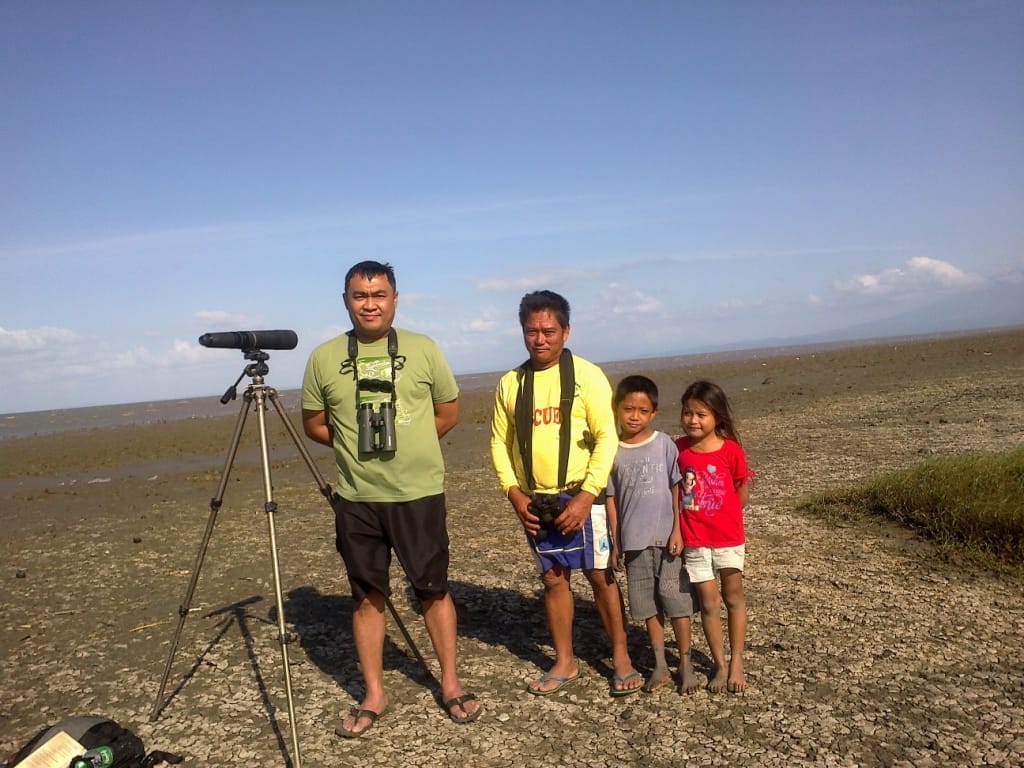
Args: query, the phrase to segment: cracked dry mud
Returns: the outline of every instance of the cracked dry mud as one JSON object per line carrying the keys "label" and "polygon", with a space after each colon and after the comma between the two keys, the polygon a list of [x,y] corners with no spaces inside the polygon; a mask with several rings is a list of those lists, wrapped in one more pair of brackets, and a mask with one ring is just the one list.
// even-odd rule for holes
{"label": "cracked dry mud", "polygon": [[[747,359],[670,367],[656,361],[605,366],[613,382],[629,371],[651,374],[663,391],[658,427],[673,434],[681,389],[697,376],[716,379],[730,394],[756,477],[747,514],[748,690],[745,695],[678,695],[670,688],[620,699],[608,696],[609,652],[583,580],[576,578],[576,638],[582,678],[552,697],[530,697],[522,688],[551,658],[539,587],[519,529],[497,489],[487,456],[489,390],[464,392],[461,425],[445,439],[452,548],[451,589],[459,610],[463,680],[487,708],[481,720],[465,728],[447,721],[435,700],[437,692],[390,619],[384,662],[392,706],[365,739],[345,741],[333,736],[333,724],[362,695],[352,645],[349,599],[326,503],[283,430],[268,420],[285,616],[294,641],[287,645],[303,766],[621,766],[873,766],[1020,765],[1024,744],[1024,581],[938,560],[930,545],[890,525],[868,520],[834,525],[794,512],[797,499],[937,455],[1019,446],[1024,432],[1024,330],[837,348],[800,348]],[[285,765],[292,754],[262,485],[251,418],[227,487],[157,721],[149,718],[235,420],[231,417],[0,441],[3,541],[0,602],[0,754],[13,751],[42,726],[71,714],[100,713],[136,729],[149,747],[181,753],[193,766]],[[393,600],[436,675],[424,627],[404,589]],[[630,643],[638,669],[648,673],[652,661],[642,626],[630,624]],[[695,624],[694,653],[699,674],[709,674],[703,637]],[[331,480],[331,455],[313,446],[317,467]]]}

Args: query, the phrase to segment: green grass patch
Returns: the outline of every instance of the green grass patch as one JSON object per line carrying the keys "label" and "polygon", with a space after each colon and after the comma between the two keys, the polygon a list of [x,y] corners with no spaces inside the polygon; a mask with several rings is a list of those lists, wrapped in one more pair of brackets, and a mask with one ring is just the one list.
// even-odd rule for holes
{"label": "green grass patch", "polygon": [[974,453],[932,459],[912,467],[870,480],[857,487],[815,495],[798,503],[797,510],[814,513],[832,521],[849,520],[859,515],[880,516],[910,528],[935,543],[946,559],[968,560],[996,570],[1024,573],[1024,448],[1002,453]]}

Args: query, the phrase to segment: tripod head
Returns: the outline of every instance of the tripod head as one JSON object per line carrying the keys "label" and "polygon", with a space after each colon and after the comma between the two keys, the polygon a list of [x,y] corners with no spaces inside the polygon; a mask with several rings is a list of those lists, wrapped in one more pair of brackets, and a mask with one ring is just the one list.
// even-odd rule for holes
{"label": "tripod head", "polygon": [[237,398],[237,388],[242,379],[247,376],[253,379],[254,383],[262,386],[264,377],[270,372],[267,363],[270,355],[259,349],[248,349],[243,351],[244,358],[252,362],[244,368],[242,372],[233,384],[225,392],[220,399],[221,404],[225,404]]}
{"label": "tripod head", "polygon": [[269,360],[269,354],[257,349],[244,352],[244,358],[253,362],[245,368],[244,375],[254,378],[258,376],[264,376],[270,371],[266,361]]}

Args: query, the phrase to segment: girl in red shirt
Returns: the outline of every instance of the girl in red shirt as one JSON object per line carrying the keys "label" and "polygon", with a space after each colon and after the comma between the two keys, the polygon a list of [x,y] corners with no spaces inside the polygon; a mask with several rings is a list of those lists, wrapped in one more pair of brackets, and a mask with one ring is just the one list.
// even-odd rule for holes
{"label": "girl in red shirt", "polygon": [[[679,466],[685,478],[689,472],[693,479],[690,502],[681,505],[680,518],[687,572],[699,595],[702,627],[715,665],[714,675],[708,687],[711,692],[743,692],[746,687],[742,655],[746,632],[746,610],[742,579],[745,551],[743,508],[749,499],[748,482],[752,476],[737,434],[726,395],[717,384],[701,380],[690,385],[683,393],[681,421],[684,435],[675,441],[680,451]],[[726,605],[731,660],[726,667],[720,610],[723,599]]]}

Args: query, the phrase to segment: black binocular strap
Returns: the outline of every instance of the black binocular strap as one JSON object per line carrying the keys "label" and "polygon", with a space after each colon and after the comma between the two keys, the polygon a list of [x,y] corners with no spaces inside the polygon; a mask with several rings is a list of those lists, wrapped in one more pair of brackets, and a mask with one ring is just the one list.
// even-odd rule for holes
{"label": "black binocular strap", "polygon": [[[515,406],[514,415],[516,437],[530,493],[535,490],[535,479],[533,474],[532,447],[534,404],[534,370],[529,360],[519,367],[519,390]],[[566,484],[568,460],[571,441],[571,413],[575,390],[575,375],[573,358],[569,349],[563,349],[558,363],[560,380],[559,410],[560,414],[558,486],[559,490],[564,489]]]}
{"label": "black binocular strap", "polygon": [[[387,348],[391,363],[391,403],[395,403],[397,398],[395,385],[396,379],[396,370],[403,367],[403,362],[399,362],[397,333],[394,328],[390,328],[388,334]],[[356,361],[358,354],[358,342],[354,329],[345,332],[348,336],[347,345],[348,359],[346,363],[350,363],[354,378],[358,381],[358,374]],[[347,367],[343,363],[342,372]]]}

